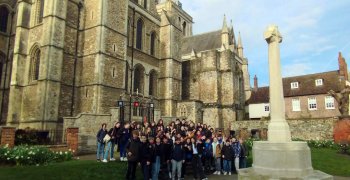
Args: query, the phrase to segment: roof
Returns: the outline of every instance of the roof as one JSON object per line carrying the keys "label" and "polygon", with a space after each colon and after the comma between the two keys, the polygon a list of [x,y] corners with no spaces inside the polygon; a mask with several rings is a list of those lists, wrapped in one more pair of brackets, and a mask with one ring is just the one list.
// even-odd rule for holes
{"label": "roof", "polygon": [[192,48],[193,49],[197,52],[208,50],[216,49],[221,48],[222,45],[221,40],[221,30],[217,30],[219,31],[216,31],[200,34],[183,38],[182,45],[182,54],[188,54],[192,52]]}
{"label": "roof", "polygon": [[[345,87],[345,83],[341,83],[339,73],[338,71],[330,71],[321,73],[305,75],[301,76],[289,77],[283,78],[283,87],[284,97],[291,97],[302,96],[322,94],[327,94],[329,90],[334,90],[335,92],[339,92]],[[248,104],[267,103],[269,102],[269,87],[262,87],[252,91],[251,98],[247,102]],[[315,81],[317,79],[323,79],[323,85],[319,86],[316,86]],[[298,82],[298,88],[295,89],[291,89],[291,82]]]}
{"label": "roof", "polygon": [[267,102],[269,102],[269,87],[262,87],[258,88],[255,92],[253,89],[250,99],[246,102],[249,104],[269,103]]}

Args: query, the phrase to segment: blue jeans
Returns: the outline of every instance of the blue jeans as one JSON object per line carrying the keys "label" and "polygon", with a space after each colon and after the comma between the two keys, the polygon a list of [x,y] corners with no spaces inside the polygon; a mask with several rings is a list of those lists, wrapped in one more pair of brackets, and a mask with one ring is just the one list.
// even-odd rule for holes
{"label": "blue jeans", "polygon": [[223,169],[225,172],[231,172],[231,163],[233,163],[229,160],[225,160],[224,158],[223,165],[224,166]]}
{"label": "blue jeans", "polygon": [[159,173],[160,169],[160,156],[156,156],[156,160],[152,165],[152,180],[158,180]]}
{"label": "blue jeans", "polygon": [[[112,143],[110,140],[107,144],[107,147],[104,154],[104,159],[107,159],[109,154],[109,150],[110,152],[110,149],[112,154],[111,145],[112,147]],[[112,158],[112,157],[113,156],[109,157]]]}
{"label": "blue jeans", "polygon": [[247,168],[246,157],[240,157],[239,160],[239,168]]}
{"label": "blue jeans", "polygon": [[105,144],[100,142],[97,142],[97,159],[100,160],[98,159],[103,158],[104,154],[104,150]]}
{"label": "blue jeans", "polygon": [[126,148],[127,142],[125,143],[120,143],[120,157],[127,157],[126,154]]}
{"label": "blue jeans", "polygon": [[115,144],[114,140],[112,140],[111,147],[110,158],[114,158],[114,154]]}
{"label": "blue jeans", "polygon": [[219,157],[218,156],[215,160],[215,165],[216,171],[221,171],[221,158]]}

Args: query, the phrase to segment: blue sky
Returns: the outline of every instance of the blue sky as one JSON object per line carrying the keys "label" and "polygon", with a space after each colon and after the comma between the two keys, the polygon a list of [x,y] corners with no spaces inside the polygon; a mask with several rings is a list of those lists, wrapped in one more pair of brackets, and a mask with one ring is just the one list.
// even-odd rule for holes
{"label": "blue sky", "polygon": [[221,28],[224,14],[226,14],[228,21],[232,20],[236,36],[241,33],[244,49],[244,54],[249,60],[249,68],[252,84],[252,79],[256,73],[259,79],[259,86],[265,86],[269,85],[268,74],[267,44],[263,37],[263,33],[267,26],[271,24],[277,24],[283,37],[281,49],[282,74],[284,77],[328,71],[338,69],[337,59],[339,50],[350,64],[350,0],[261,0],[182,0],[183,7],[193,18],[195,23],[193,27],[194,34],[216,30]]}

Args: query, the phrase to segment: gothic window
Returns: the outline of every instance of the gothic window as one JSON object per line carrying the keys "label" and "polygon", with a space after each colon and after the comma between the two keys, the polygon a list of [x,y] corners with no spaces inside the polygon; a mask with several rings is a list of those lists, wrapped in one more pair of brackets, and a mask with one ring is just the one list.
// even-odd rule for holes
{"label": "gothic window", "polygon": [[130,42],[132,38],[131,35],[132,37],[132,29],[131,25],[130,18],[128,18],[127,30],[128,36],[127,35],[128,42],[127,43],[129,47],[131,44]]}
{"label": "gothic window", "polygon": [[140,18],[137,22],[137,28],[136,32],[137,30],[136,34],[137,32],[136,37],[136,48],[142,50],[142,46],[143,34],[143,22]]}
{"label": "gothic window", "polygon": [[144,8],[147,9],[149,7],[147,5],[148,1],[146,0],[144,0]]}
{"label": "gothic window", "polygon": [[1,32],[5,32],[5,33],[7,32],[7,28],[8,22],[9,11],[5,6],[1,6],[0,9],[0,30]]}
{"label": "gothic window", "polygon": [[181,117],[186,117],[187,115],[187,110],[185,105],[182,105],[181,109],[180,107],[180,113]]}
{"label": "gothic window", "polygon": [[134,88],[133,92],[137,92],[137,91],[142,94],[143,94],[144,80],[144,69],[142,65],[139,64],[135,66],[134,71],[134,85],[133,83]]}
{"label": "gothic window", "polygon": [[31,80],[38,80],[39,76],[40,64],[40,57],[41,53],[40,49],[36,47],[36,48],[33,49],[31,56],[31,71],[30,76]]}
{"label": "gothic window", "polygon": [[154,56],[155,56],[156,42],[156,33],[154,32],[152,32],[150,39],[151,40],[150,45],[150,54]]}
{"label": "gothic window", "polygon": [[2,79],[3,68],[3,64],[4,65],[6,61],[6,57],[5,54],[0,51],[0,83]]}
{"label": "gothic window", "polygon": [[125,74],[125,88],[128,92],[129,78],[129,72],[130,66],[129,68],[129,64],[127,61],[126,65]]}
{"label": "gothic window", "polygon": [[183,35],[186,36],[186,26],[187,26],[186,22],[183,22],[182,27],[183,31]]}
{"label": "gothic window", "polygon": [[149,78],[149,95],[152,96],[157,96],[157,75],[156,71],[152,70],[150,73]]}
{"label": "gothic window", "polygon": [[38,24],[43,22],[44,6],[45,0],[37,0],[36,11],[36,23]]}

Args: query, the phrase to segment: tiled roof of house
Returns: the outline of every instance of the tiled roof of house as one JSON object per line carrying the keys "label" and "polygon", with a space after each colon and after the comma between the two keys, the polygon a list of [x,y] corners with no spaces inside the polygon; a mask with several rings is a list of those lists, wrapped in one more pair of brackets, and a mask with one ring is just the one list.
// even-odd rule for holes
{"label": "tiled roof of house", "polygon": [[183,55],[191,53],[193,48],[196,52],[198,52],[208,50],[217,49],[221,47],[222,45],[221,39],[221,35],[222,31],[221,30],[217,30],[219,31],[216,31],[205,33],[187,37],[184,38],[182,42],[182,50],[181,50]]}
{"label": "tiled roof of house", "polygon": [[[321,73],[305,75],[301,76],[289,77],[283,78],[283,85],[284,97],[289,97],[302,96],[322,94],[327,94],[329,90],[333,90],[336,92],[340,92],[345,86],[344,82],[340,77],[338,71],[330,71]],[[256,91],[252,90],[251,98],[247,102],[248,104],[267,103],[269,102],[269,87],[260,87]],[[322,79],[324,85],[316,86],[315,80]],[[292,89],[290,84],[294,82],[298,82],[298,88]]]}

